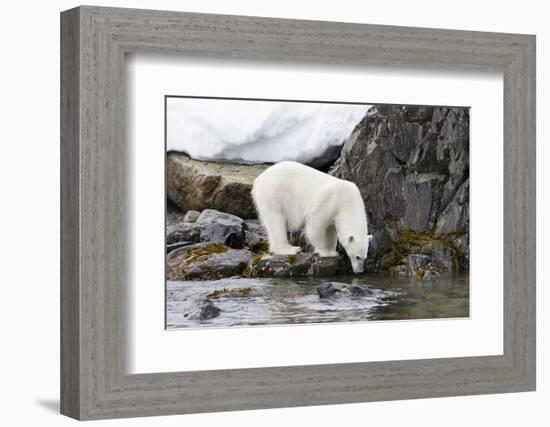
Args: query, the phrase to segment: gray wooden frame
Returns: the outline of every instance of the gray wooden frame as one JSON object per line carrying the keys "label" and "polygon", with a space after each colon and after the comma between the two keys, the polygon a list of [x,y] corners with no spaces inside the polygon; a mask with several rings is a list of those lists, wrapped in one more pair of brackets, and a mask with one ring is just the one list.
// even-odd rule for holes
{"label": "gray wooden frame", "polygon": [[[205,412],[493,393],[535,390],[535,37],[530,35],[504,34],[250,17],[92,7],[84,6],[61,13],[61,413],[79,419],[93,419]],[[126,369],[125,281],[127,276],[125,211],[124,58],[128,52],[168,53],[189,56],[337,64],[353,66],[366,64],[441,68],[459,70],[490,70],[504,73],[504,355],[495,356],[436,359],[128,375]]]}

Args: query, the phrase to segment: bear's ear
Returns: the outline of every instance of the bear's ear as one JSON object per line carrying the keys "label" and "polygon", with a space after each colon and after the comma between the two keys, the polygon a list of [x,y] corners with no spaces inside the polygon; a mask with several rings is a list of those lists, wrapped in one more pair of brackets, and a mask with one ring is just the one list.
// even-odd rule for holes
{"label": "bear's ear", "polygon": [[368,235],[367,237],[369,243],[372,239],[374,237],[372,236],[374,235]]}
{"label": "bear's ear", "polygon": [[353,235],[350,235],[348,239],[349,244],[350,243],[354,241],[354,239]]}

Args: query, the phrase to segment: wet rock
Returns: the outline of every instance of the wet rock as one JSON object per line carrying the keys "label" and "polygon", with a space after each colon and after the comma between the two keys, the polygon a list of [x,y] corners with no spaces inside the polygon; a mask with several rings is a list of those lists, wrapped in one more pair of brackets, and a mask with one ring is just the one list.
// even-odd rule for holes
{"label": "wet rock", "polygon": [[424,271],[430,267],[432,263],[431,257],[421,254],[409,254],[406,259],[406,263],[410,276],[418,275],[419,273]]}
{"label": "wet rock", "polygon": [[352,296],[357,297],[362,297],[366,296],[371,295],[374,293],[369,289],[361,286],[355,285],[348,285],[347,288]]}
{"label": "wet rock", "polygon": [[321,299],[330,298],[339,295],[348,295],[354,297],[363,297],[367,296],[372,295],[373,292],[368,288],[357,285],[352,285],[344,283],[332,282],[319,284],[316,289],[318,294]]}
{"label": "wet rock", "polygon": [[[206,294],[206,298],[211,299],[216,299],[226,297],[231,298],[235,298],[255,296],[262,295],[262,294],[258,289],[254,289],[251,287],[244,287],[240,288],[223,288],[217,289]],[[234,277],[238,279],[240,277]]]}
{"label": "wet rock", "polygon": [[246,268],[252,258],[252,254],[248,250],[242,249],[233,249],[225,245],[217,243],[200,243],[174,250],[167,255],[167,280],[212,280],[230,277],[237,275],[241,275]]}
{"label": "wet rock", "polygon": [[435,240],[435,241],[429,243],[422,247],[420,253],[426,255],[430,256],[433,261],[434,266],[441,271],[458,271],[458,259],[456,251],[452,248],[446,246],[443,242]]}
{"label": "wet rock", "polygon": [[199,320],[209,320],[217,317],[220,315],[221,311],[218,307],[211,302],[212,301],[207,300],[200,309]]}
{"label": "wet rock", "polygon": [[168,244],[167,247],[167,253],[169,253],[177,249],[184,247],[189,246],[193,244],[193,242],[185,241],[181,241],[172,244]]}
{"label": "wet rock", "polygon": [[436,280],[439,275],[440,274],[434,271],[433,271],[428,270],[423,273],[422,278],[423,281],[427,282],[431,281]]}
{"label": "wet rock", "polygon": [[405,277],[409,275],[409,272],[407,266],[403,264],[393,266],[388,269],[389,273],[396,276]]}
{"label": "wet rock", "polygon": [[167,226],[166,231],[166,244],[169,245],[184,241],[187,242],[200,242],[200,228],[195,225],[197,224],[189,223],[180,223],[176,224]]}
{"label": "wet rock", "polygon": [[335,257],[324,257],[312,256],[311,261],[310,267],[308,271],[308,275],[315,276],[332,276],[342,274],[352,274],[353,272],[351,268],[351,265],[348,259],[342,255]]}
{"label": "wet rock", "polygon": [[194,224],[200,229],[200,240],[204,242],[209,242],[220,243],[236,249],[240,249],[244,247],[245,241],[245,230],[246,226],[243,220],[237,216],[211,209],[205,209],[200,215]]}
{"label": "wet rock", "polygon": [[199,217],[201,213],[198,211],[194,210],[191,210],[187,211],[183,218],[183,222],[192,223],[196,222]]}
{"label": "wet rock", "polygon": [[328,298],[333,297],[338,291],[339,293],[341,289],[340,287],[336,287],[333,283],[324,283],[322,284],[317,286],[317,292],[320,298],[325,299],[323,298]]}
{"label": "wet rock", "polygon": [[252,199],[251,190],[254,179],[270,165],[266,164],[257,164],[251,165],[222,162],[203,161],[192,159],[184,153],[168,152],[166,165],[167,171],[166,183],[168,199],[184,211],[193,210],[201,211],[210,208],[229,213],[246,219],[253,218],[257,216]]}
{"label": "wet rock", "polygon": [[272,255],[267,254],[254,257],[248,267],[247,272],[249,277],[295,277],[306,276],[311,265],[312,254],[299,253],[299,254],[290,256]]}
{"label": "wet rock", "polygon": [[217,317],[221,314],[221,309],[208,299],[204,300],[200,300],[197,308],[193,310],[189,313],[185,313],[183,316],[190,320],[198,320],[202,321],[209,320],[213,319]]}
{"label": "wet rock", "polygon": [[318,277],[339,275],[340,274],[351,274],[352,270],[348,259],[343,255],[332,257],[322,258],[315,254],[302,252],[295,255],[285,256],[266,254],[260,254],[253,258],[247,270],[248,277],[289,277],[312,276]]}

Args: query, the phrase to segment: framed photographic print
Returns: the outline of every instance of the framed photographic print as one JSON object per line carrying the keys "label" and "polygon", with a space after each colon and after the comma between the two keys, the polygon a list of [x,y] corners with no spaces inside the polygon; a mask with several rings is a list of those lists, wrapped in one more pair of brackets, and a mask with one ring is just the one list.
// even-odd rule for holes
{"label": "framed photographic print", "polygon": [[297,406],[535,390],[535,40],[534,36],[82,6],[61,14],[61,151],[62,169],[61,412],[78,420]]}

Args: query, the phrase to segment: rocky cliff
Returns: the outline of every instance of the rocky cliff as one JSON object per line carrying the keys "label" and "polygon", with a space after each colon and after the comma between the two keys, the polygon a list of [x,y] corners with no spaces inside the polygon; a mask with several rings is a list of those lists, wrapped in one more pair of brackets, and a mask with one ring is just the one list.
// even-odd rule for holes
{"label": "rocky cliff", "polygon": [[[330,170],[331,175],[357,183],[365,203],[371,232],[374,236],[369,254],[370,270],[411,271],[411,265],[420,260],[427,265],[415,271],[467,269],[468,263],[469,237],[469,110],[465,108],[395,106],[375,105],[367,113],[344,144],[340,157]],[[413,261],[409,256],[418,256]]]}

